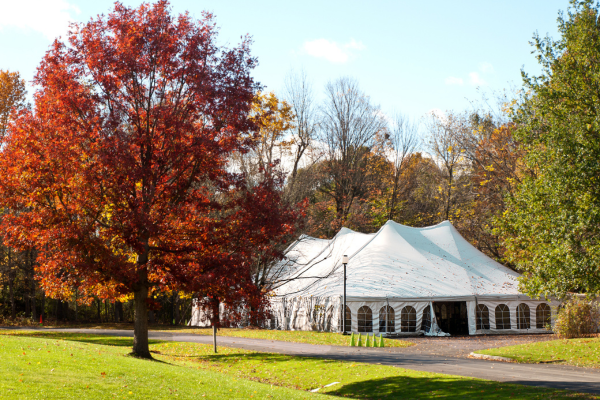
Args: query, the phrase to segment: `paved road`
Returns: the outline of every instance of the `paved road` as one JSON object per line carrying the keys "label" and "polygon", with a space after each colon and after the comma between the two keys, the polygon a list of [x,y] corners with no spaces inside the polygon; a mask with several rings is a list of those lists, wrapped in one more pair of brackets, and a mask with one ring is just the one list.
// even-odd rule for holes
{"label": "paved road", "polygon": [[[407,349],[397,348],[364,348],[318,345],[314,345],[255,339],[251,339],[219,336],[218,344],[222,346],[241,348],[250,350],[357,362],[395,366],[422,371],[450,374],[506,382],[600,394],[600,370],[557,365],[505,363],[418,353]],[[212,337],[203,335],[151,331],[149,335],[151,339],[212,344]],[[74,329],[39,329],[46,331],[72,332],[132,337],[133,330]]]}

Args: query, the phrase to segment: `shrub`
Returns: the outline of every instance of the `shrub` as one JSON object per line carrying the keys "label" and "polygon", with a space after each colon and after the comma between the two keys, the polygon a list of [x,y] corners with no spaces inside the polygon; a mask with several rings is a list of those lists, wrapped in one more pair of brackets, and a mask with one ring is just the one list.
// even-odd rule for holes
{"label": "shrub", "polygon": [[554,328],[555,333],[561,338],[572,338],[589,336],[598,332],[600,324],[600,305],[595,302],[579,298],[575,296],[562,305],[558,312]]}

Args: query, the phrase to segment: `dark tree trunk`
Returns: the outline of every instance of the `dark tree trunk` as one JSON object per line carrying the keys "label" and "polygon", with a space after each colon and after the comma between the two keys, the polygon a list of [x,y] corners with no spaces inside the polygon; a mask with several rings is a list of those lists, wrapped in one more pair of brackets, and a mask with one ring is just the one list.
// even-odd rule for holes
{"label": "dark tree trunk", "polygon": [[66,322],[70,322],[69,307],[69,305],[68,301],[62,301],[63,318],[64,318]]}
{"label": "dark tree trunk", "polygon": [[123,321],[123,306],[121,302],[119,301],[115,301],[114,305],[116,306],[114,307],[115,313],[115,322],[117,322],[118,323]]}
{"label": "dark tree trunk", "polygon": [[217,327],[214,323],[213,325],[213,339],[214,353],[217,353]]}
{"label": "dark tree trunk", "polygon": [[99,323],[102,323],[101,310],[101,302],[99,298],[97,301],[97,311]]}
{"label": "dark tree trunk", "polygon": [[38,318],[36,306],[36,283],[34,278],[34,274],[33,265],[31,265],[31,278],[30,282],[31,286],[30,289],[31,311],[32,317],[34,321],[35,322]]}
{"label": "dark tree trunk", "polygon": [[16,319],[16,308],[14,292],[14,276],[13,271],[9,270],[8,278],[9,284],[9,295],[11,307],[11,319]]}
{"label": "dark tree trunk", "polygon": [[42,296],[41,307],[40,314],[42,323],[45,317],[44,312],[45,314],[45,306],[46,298],[45,293],[42,289]]}
{"label": "dark tree trunk", "polygon": [[61,320],[62,316],[61,315],[61,302],[60,300],[56,300],[55,307],[55,315],[57,323]]}
{"label": "dark tree trunk", "polygon": [[212,304],[211,321],[213,328],[213,341],[214,353],[217,353],[217,330],[219,326],[220,322],[220,318],[219,307],[220,303],[218,299],[214,298],[213,297]]}
{"label": "dark tree trunk", "polygon": [[175,293],[174,296],[173,312],[174,322],[177,326],[180,322],[180,310],[179,297],[178,293]]}
{"label": "dark tree trunk", "polygon": [[148,322],[147,305],[146,301],[148,298],[148,288],[142,284],[134,293],[134,304],[135,308],[134,325],[134,333],[133,352],[136,356],[144,358],[152,358],[149,351],[148,336]]}
{"label": "dark tree trunk", "polygon": [[15,271],[13,270],[12,261],[12,251],[9,247],[8,252],[8,274],[9,294],[11,306],[11,319],[16,319],[16,306],[14,292]]}
{"label": "dark tree trunk", "polygon": [[[25,316],[28,317],[31,315],[31,297],[30,293],[25,292],[24,297],[23,295],[25,302]],[[25,281],[25,286],[27,286],[27,281]]]}
{"label": "dark tree trunk", "polygon": [[78,322],[78,290],[76,287],[75,291],[75,295],[74,310],[74,321],[77,322]]}
{"label": "dark tree trunk", "polygon": [[134,287],[134,330],[133,355],[138,357],[152,359],[149,349],[148,336],[148,311],[147,304],[149,288],[148,273],[146,266],[149,260],[149,253],[148,238],[144,238],[145,246],[144,252],[138,255],[137,265],[138,269],[138,280]]}

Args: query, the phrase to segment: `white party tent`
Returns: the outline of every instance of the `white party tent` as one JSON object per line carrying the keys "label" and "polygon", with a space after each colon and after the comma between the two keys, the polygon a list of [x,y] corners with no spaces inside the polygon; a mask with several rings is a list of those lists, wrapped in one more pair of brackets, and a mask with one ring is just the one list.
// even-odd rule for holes
{"label": "white party tent", "polygon": [[532,299],[518,292],[517,273],[491,259],[468,243],[448,221],[427,228],[414,228],[388,221],[376,234],[362,234],[343,227],[331,241],[303,236],[288,249],[284,262],[288,281],[276,290],[271,302],[274,317],[270,324],[279,329],[341,331],[341,312],[343,301],[343,270],[342,257],[348,254],[349,260],[347,266],[346,331],[413,335],[421,333],[434,335],[461,334],[545,332],[551,320],[551,302]]}

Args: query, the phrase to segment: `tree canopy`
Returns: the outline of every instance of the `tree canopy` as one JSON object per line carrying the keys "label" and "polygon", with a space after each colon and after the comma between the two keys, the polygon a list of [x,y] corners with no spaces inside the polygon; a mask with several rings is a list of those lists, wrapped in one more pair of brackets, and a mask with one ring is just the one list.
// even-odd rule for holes
{"label": "tree canopy", "polygon": [[558,20],[560,38],[556,40],[535,36],[533,43],[543,72],[538,76],[530,76],[523,72],[524,84],[527,90],[513,108],[513,118],[517,125],[515,136],[526,153],[525,162],[531,173],[525,176],[515,192],[509,196],[507,209],[499,219],[497,232],[504,236],[508,259],[524,272],[521,288],[531,295],[562,295],[571,291],[593,294],[600,294],[600,187],[598,183],[600,175],[600,25],[598,5],[591,1],[571,0],[571,7],[566,15],[561,14]]}
{"label": "tree canopy", "polygon": [[112,13],[73,27],[66,43],[56,40],[38,68],[34,110],[23,110],[9,128],[0,156],[0,196],[2,205],[11,211],[2,221],[7,240],[15,247],[34,247],[40,250],[36,269],[45,291],[53,296],[69,296],[74,289],[82,299],[133,294],[135,305],[134,353],[149,358],[147,334],[147,301],[152,290],[184,290],[213,296],[233,305],[243,302],[258,308],[264,295],[252,285],[249,263],[254,251],[264,250],[270,238],[286,232],[295,214],[279,202],[280,178],[268,175],[259,184],[249,187],[242,176],[229,170],[231,154],[250,150],[257,127],[250,117],[254,94],[259,88],[250,75],[257,61],[249,54],[250,38],[231,50],[216,45],[217,30],[212,15],[206,12],[199,21],[186,14],[172,17],[167,0],[132,8],[116,3]]}

